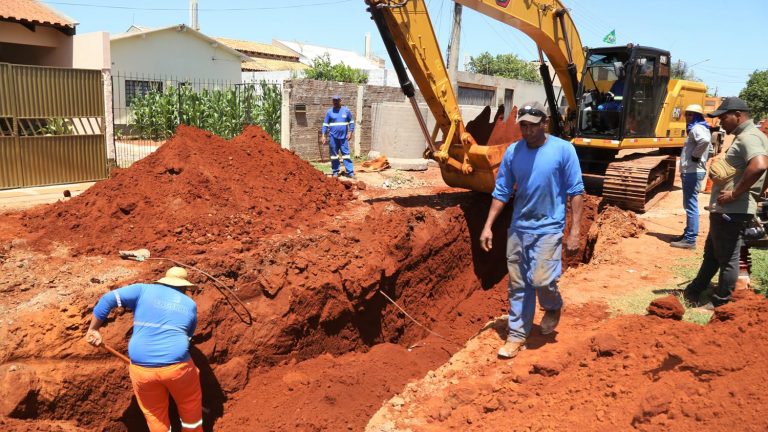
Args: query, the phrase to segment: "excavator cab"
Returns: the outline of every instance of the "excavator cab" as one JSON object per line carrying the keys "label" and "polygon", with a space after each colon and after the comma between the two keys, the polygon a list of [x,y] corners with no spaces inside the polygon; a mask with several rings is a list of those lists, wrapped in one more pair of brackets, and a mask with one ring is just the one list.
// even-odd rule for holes
{"label": "excavator cab", "polygon": [[578,122],[575,136],[580,137],[621,140],[627,137],[655,137],[656,124],[660,114],[669,81],[669,53],[658,49],[634,46],[616,48],[612,47],[588,50],[578,94]]}

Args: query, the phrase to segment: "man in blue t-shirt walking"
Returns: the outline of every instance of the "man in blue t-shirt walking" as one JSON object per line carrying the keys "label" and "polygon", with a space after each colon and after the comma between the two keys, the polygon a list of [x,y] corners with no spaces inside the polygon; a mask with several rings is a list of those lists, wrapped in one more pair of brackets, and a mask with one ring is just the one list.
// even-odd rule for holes
{"label": "man in blue t-shirt walking", "polygon": [[492,202],[486,222],[479,239],[481,248],[487,252],[492,248],[492,225],[508,201],[514,196],[514,209],[507,240],[507,264],[509,275],[509,331],[506,342],[498,352],[499,358],[512,358],[525,348],[525,342],[532,328],[537,296],[545,313],[540,324],[542,334],[551,334],[558,324],[563,303],[557,284],[562,271],[562,244],[566,213],[566,203],[570,198],[572,222],[566,241],[567,252],[572,253],[578,251],[584,188],[578,159],[573,144],[545,133],[549,123],[546,109],[540,102],[528,102],[518,112],[518,122],[523,138],[510,146],[504,154],[497,176]]}
{"label": "man in blue t-shirt walking", "polygon": [[181,267],[171,267],[165,276],[153,284],[137,283],[105,293],[94,308],[94,314],[85,340],[96,347],[103,342],[99,329],[107,319],[111,310],[118,306],[132,310],[134,315],[133,332],[128,347],[130,362],[129,370],[133,389],[139,405],[146,418],[150,432],[165,432],[171,430],[168,394],[172,396],[176,404],[184,432],[202,431],[202,396],[198,370],[190,357],[189,342],[194,333],[197,323],[197,307],[194,301],[185,294],[185,289],[194,285],[187,280],[187,271]]}
{"label": "man in blue t-shirt walking", "polygon": [[327,111],[322,128],[322,140],[323,144],[328,143],[333,177],[338,177],[340,169],[339,157],[339,153],[341,153],[347,176],[351,178],[355,178],[354,169],[349,148],[349,141],[355,128],[355,124],[350,110],[345,106],[341,106],[341,96],[337,94],[333,96],[333,106]]}

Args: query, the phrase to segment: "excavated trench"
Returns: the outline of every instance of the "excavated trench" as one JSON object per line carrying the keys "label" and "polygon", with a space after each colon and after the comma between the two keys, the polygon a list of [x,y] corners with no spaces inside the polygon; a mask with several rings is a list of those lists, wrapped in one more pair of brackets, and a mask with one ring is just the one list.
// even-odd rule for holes
{"label": "excavated trench", "polygon": [[[404,197],[367,194],[325,177],[290,152],[282,150],[255,126],[229,142],[193,128],[183,128],[154,154],[71,200],[6,218],[3,245],[2,264],[5,274],[0,294],[7,323],[0,331],[0,424],[19,430],[145,430],[143,418],[132,396],[124,364],[82,342],[93,305],[104,292],[138,280],[154,280],[170,265],[167,261],[127,262],[114,259],[115,251],[148,247],[155,257],[168,257],[206,270],[233,288],[233,294],[218,289],[199,273],[192,277],[204,289],[192,296],[198,304],[199,324],[190,350],[201,372],[207,430],[361,430],[380,404],[408,383],[441,365],[488,321],[506,311],[504,243],[508,213],[498,222],[492,254],[480,251],[476,243],[490,202],[486,195],[450,190]],[[597,232],[590,229],[598,214],[598,200],[589,196],[582,224],[582,252],[565,263],[569,265],[591,258]],[[125,353],[132,320],[129,312],[119,311],[104,329],[106,342]]]}

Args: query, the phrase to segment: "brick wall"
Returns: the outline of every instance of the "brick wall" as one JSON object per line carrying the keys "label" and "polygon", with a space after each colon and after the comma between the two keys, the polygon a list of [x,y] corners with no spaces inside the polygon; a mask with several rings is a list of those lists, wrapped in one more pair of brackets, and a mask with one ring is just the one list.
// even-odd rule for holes
{"label": "brick wall", "polygon": [[[339,94],[342,98],[342,104],[348,107],[354,118],[356,125],[356,133],[360,138],[360,155],[366,155],[371,148],[371,112],[372,104],[380,102],[400,102],[406,99],[399,87],[372,86],[368,85],[360,86],[355,84],[301,79],[285,80],[284,85],[290,92],[289,102],[290,118],[290,148],[304,159],[312,161],[321,160],[328,160],[328,148],[319,143],[320,133],[326,110],[332,106],[332,95]],[[362,112],[358,112],[358,89],[362,89]],[[306,113],[296,113],[296,104],[304,104],[306,108]],[[354,138],[350,145],[351,150],[354,154]]]}

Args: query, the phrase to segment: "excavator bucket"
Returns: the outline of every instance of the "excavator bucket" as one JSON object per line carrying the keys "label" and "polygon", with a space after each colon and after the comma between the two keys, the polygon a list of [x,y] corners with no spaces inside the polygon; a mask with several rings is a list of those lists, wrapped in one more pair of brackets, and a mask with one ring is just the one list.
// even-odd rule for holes
{"label": "excavator bucket", "polygon": [[[491,121],[491,108],[487,106],[476,118],[466,124],[465,130],[472,135],[476,143],[470,147],[466,155],[472,168],[472,172],[467,174],[448,164],[441,164],[441,172],[444,182],[451,186],[489,193],[493,191],[497,172],[505,152],[509,145],[522,137],[520,129],[515,120],[517,111],[515,106],[506,120],[504,120],[504,108],[502,104]],[[461,144],[454,144],[449,151],[449,156],[458,161],[464,161],[465,149]]]}

